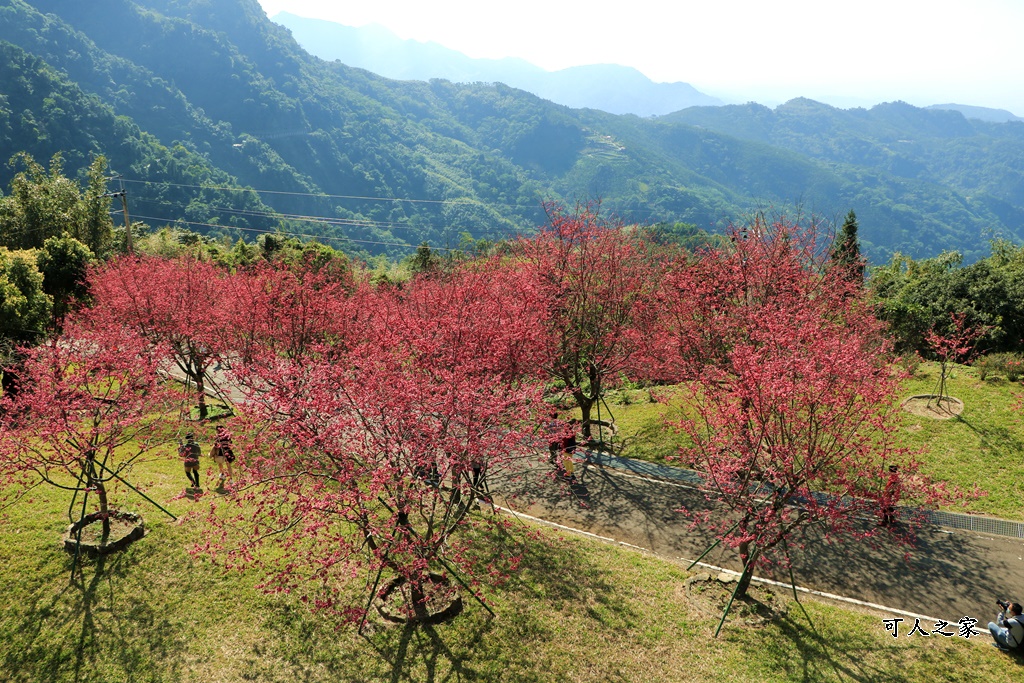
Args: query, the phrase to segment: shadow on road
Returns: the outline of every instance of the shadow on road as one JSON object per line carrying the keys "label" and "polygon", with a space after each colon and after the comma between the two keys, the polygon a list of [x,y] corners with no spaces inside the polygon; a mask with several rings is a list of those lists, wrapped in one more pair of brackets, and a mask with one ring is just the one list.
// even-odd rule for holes
{"label": "shadow on road", "polygon": [[[1022,540],[951,531],[931,527],[920,530],[914,547],[902,547],[883,536],[871,541],[848,539],[825,540],[820,530],[813,525],[791,539],[794,574],[800,586],[955,622],[965,616],[977,619],[982,627],[996,614],[995,598],[1024,599],[1024,544]],[[533,463],[531,476],[521,477],[503,487],[511,508],[554,522],[641,547],[668,558],[695,558],[715,542],[712,534],[693,525],[683,510],[706,511],[711,505],[700,491],[688,486],[630,475],[617,470],[583,466],[575,471],[585,497],[575,495],[555,477],[544,477],[544,464]],[[703,560],[707,563],[735,570],[741,568],[735,552],[719,546]],[[757,575],[789,583],[789,571],[778,568]],[[874,524],[875,520],[863,520],[864,525]]]}

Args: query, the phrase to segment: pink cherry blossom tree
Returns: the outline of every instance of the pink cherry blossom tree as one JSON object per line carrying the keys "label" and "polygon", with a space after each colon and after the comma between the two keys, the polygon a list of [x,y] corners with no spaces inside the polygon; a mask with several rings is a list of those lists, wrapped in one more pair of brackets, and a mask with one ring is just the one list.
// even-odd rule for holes
{"label": "pink cherry blossom tree", "polygon": [[[25,349],[20,391],[14,396],[5,396],[0,403],[0,473],[6,489],[17,492],[41,483],[70,491],[75,495],[68,513],[74,523],[89,511],[90,495],[94,495],[102,531],[101,545],[105,545],[110,533],[110,484],[115,481],[123,482],[130,469],[161,446],[166,433],[166,409],[173,396],[159,381],[150,343],[123,326],[97,326],[75,320],[66,322],[63,334],[33,348]],[[80,499],[80,512],[74,503]]]}
{"label": "pink cherry blossom tree", "polygon": [[947,391],[947,381],[953,363],[969,363],[977,354],[976,341],[986,334],[990,328],[968,324],[965,313],[950,313],[951,323],[949,330],[944,333],[935,326],[926,333],[925,340],[940,366],[940,374],[936,389],[935,402],[940,409],[950,401]]}
{"label": "pink cherry blossom tree", "polygon": [[668,278],[660,299],[663,315],[653,360],[665,374],[684,380],[688,402],[678,426],[690,440],[679,459],[702,474],[714,513],[690,514],[716,534],[719,541],[738,551],[743,569],[735,595],[744,596],[756,567],[787,561],[789,541],[812,525],[828,537],[864,539],[886,532],[902,542],[910,542],[913,524],[882,528],[873,524],[885,504],[886,468],[897,461],[903,474],[900,492],[903,500],[929,506],[946,494],[919,475],[917,463],[897,444],[894,405],[899,374],[889,363],[889,343],[858,288],[823,265],[823,253],[812,231],[787,224],[758,221],[746,229],[731,232],[731,247],[707,252],[678,266]]}
{"label": "pink cherry blossom tree", "polygon": [[[334,314],[349,317],[319,322],[336,333],[316,334],[299,357],[270,337],[258,336],[251,349],[252,362],[237,370],[247,394],[244,426],[235,432],[250,435],[238,443],[244,470],[237,515],[211,517],[223,532],[222,539],[203,548],[235,566],[258,566],[267,573],[266,589],[298,592],[316,608],[361,621],[374,598],[389,618],[423,621],[446,619],[455,613],[460,589],[478,597],[477,582],[498,577],[516,561],[514,554],[483,562],[474,544],[485,528],[505,524],[500,517],[475,513],[488,473],[516,468],[518,459],[532,452],[530,436],[540,401],[539,389],[518,376],[531,348],[530,318],[506,303],[510,282],[503,274],[468,270],[445,276],[416,278],[400,290],[360,289],[352,294],[355,308],[338,307]],[[364,576],[364,602],[357,603],[344,589],[357,576]],[[242,540],[231,535],[238,527],[247,530]],[[261,553],[269,543],[277,549]]]}
{"label": "pink cherry blossom tree", "polygon": [[200,420],[209,416],[206,395],[208,371],[223,357],[224,306],[223,301],[225,272],[214,264],[188,256],[175,259],[128,256],[102,265],[91,272],[90,279],[94,303],[89,313],[101,324],[129,326],[152,343],[154,349],[162,349],[171,364],[194,386]]}
{"label": "pink cherry blossom tree", "polygon": [[643,239],[624,228],[610,223],[600,216],[597,205],[578,206],[571,212],[550,203],[546,208],[549,220],[536,237],[522,240],[516,247],[523,265],[523,274],[534,282],[534,291],[543,304],[542,322],[545,333],[545,343],[537,362],[542,375],[560,384],[581,410],[584,435],[590,437],[591,415],[606,389],[635,369],[636,353],[653,318],[651,303],[661,268]]}

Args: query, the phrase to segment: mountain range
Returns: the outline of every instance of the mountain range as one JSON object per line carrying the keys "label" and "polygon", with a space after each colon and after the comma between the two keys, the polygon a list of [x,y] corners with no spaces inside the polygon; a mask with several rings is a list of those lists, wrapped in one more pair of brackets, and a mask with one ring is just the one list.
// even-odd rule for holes
{"label": "mountain range", "polygon": [[654,83],[635,68],[612,64],[578,66],[550,72],[519,58],[475,59],[436,43],[402,39],[381,25],[354,27],[323,20],[303,17],[286,12],[279,12],[270,19],[289,29],[299,44],[310,53],[326,60],[336,60],[392,79],[429,81],[435,77],[459,83],[501,83],[530,92],[544,99],[574,108],[592,108],[611,113],[650,116],[671,113],[691,106],[723,104],[721,100],[701,93],[688,83]]}
{"label": "mountain range", "polygon": [[[94,0],[88,4],[54,0],[7,0],[0,8],[0,159],[25,150],[41,161],[60,151],[70,172],[83,168],[94,154],[104,154],[126,187],[133,217],[153,225],[177,224],[231,239],[277,230],[318,238],[359,254],[403,254],[422,241],[438,247],[457,246],[468,238],[493,240],[535,228],[545,220],[541,202],[602,201],[602,211],[626,222],[683,222],[711,230],[746,219],[753,211],[796,212],[838,219],[854,208],[860,221],[863,251],[876,263],[898,251],[917,257],[957,249],[969,260],[985,255],[991,237],[1024,238],[1024,123],[983,121],[948,109],[922,109],[898,102],[847,111],[808,100],[794,100],[772,109],[758,105],[700,106],[650,118],[568,107],[502,83],[398,80],[308,54],[286,28],[269,20],[255,0]],[[6,187],[17,167],[0,166],[0,186]]]}

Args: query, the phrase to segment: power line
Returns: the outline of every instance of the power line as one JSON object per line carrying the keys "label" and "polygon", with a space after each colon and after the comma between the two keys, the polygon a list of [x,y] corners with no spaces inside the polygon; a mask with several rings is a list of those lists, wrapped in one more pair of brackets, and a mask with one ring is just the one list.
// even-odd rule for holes
{"label": "power line", "polygon": [[[366,240],[361,240],[345,236],[334,236],[303,233],[273,229],[266,229],[206,223],[184,219],[169,219],[135,214],[134,218],[170,225],[182,223],[188,226],[195,226],[264,234],[280,234],[292,237],[314,239],[319,241],[328,240],[358,244],[415,249],[420,247],[407,243],[400,243]],[[458,251],[454,248],[431,246],[431,250],[450,251]]]}
{"label": "power line", "polygon": [[[397,229],[410,230],[417,230],[437,228],[431,225],[416,226],[392,222],[377,221],[372,219],[342,218],[300,214],[292,214],[273,211],[261,211],[242,209],[238,209],[213,205],[205,205],[208,210],[221,213],[244,216],[255,218],[267,218],[272,219],[319,223],[334,226],[361,227],[367,227],[391,230]],[[136,198],[136,203],[165,207],[174,207],[179,206],[175,202]]]}
{"label": "power line", "polygon": [[524,208],[533,205],[517,204],[503,204],[487,202],[472,198],[435,200],[394,197],[385,197],[331,194],[258,189],[254,188],[189,184],[130,179],[125,178],[123,182],[150,185],[159,185],[173,187],[216,190],[238,192],[253,192],[259,194],[272,194],[290,196],[336,199],[348,199],[364,201],[373,201],[399,203],[436,204],[458,204],[486,206],[498,206]]}
{"label": "power line", "polygon": [[[482,208],[500,207],[522,211],[542,209],[543,200],[538,200],[536,204],[514,204],[494,202],[469,198],[434,200],[397,197],[388,197],[353,195],[267,190],[244,187],[188,184],[135,179],[124,179],[124,182],[140,184],[197,189],[205,189],[232,192],[252,192],[258,194],[273,194],[287,196],[332,199],[347,199],[365,201],[420,204],[476,206]],[[651,208],[629,208],[624,211],[631,216],[644,215],[649,218],[656,215],[669,216],[673,213]],[[671,220],[667,216],[664,220]]]}

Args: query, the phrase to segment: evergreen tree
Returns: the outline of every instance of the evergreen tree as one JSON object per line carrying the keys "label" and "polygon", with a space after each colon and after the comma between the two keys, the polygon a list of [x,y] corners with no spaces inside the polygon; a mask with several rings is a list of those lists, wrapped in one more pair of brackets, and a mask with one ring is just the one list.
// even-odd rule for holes
{"label": "evergreen tree", "polygon": [[88,296],[87,272],[89,264],[95,257],[86,245],[72,237],[66,235],[48,238],[41,249],[36,252],[36,265],[43,277],[42,286],[43,291],[52,298],[52,327],[59,332],[65,318],[77,302],[84,302]]}
{"label": "evergreen tree", "polygon": [[12,180],[9,195],[0,199],[0,245],[13,249],[39,249],[51,237],[70,236],[82,243],[97,257],[107,256],[112,248],[112,221],[107,212],[109,207],[105,180],[106,160],[101,155],[95,158],[87,171],[88,186],[83,191],[78,182],[65,176],[61,153],[53,155],[48,170],[25,152],[20,152],[10,160],[9,165],[24,167]]}
{"label": "evergreen tree", "polygon": [[426,242],[422,242],[413,256],[411,256],[408,261],[410,270],[415,274],[429,273],[438,270],[440,266],[439,261],[437,257]]}
{"label": "evergreen tree", "polygon": [[857,233],[859,226],[855,212],[851,209],[845,219],[840,232],[836,239],[831,252],[831,259],[832,263],[848,272],[850,279],[862,283],[864,278],[865,261],[861,255]]}

